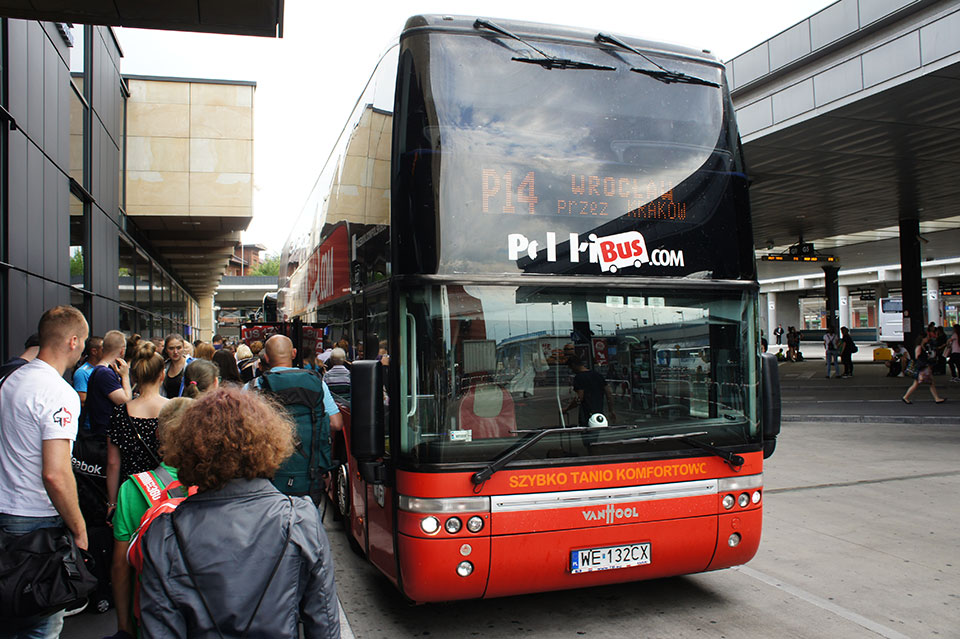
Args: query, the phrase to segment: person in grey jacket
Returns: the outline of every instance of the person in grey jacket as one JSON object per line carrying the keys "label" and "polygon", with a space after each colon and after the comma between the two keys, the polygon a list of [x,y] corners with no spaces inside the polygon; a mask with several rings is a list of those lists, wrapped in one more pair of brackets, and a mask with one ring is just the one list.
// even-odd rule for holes
{"label": "person in grey jacket", "polygon": [[282,495],[268,480],[293,450],[293,427],[283,412],[260,395],[228,387],[205,394],[187,411],[163,451],[164,458],[179,470],[179,480],[185,485],[196,485],[199,491],[185,500],[171,513],[158,516],[144,533],[140,599],[142,638],[205,638],[209,637],[298,638],[300,623],[306,639],[333,639],[341,637],[331,549],[317,510],[308,499]]}

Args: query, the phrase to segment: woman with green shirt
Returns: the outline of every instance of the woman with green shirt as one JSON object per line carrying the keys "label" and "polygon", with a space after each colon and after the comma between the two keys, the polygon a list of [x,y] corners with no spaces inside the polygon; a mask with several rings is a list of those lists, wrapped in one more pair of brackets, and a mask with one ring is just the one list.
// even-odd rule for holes
{"label": "woman with green shirt", "polygon": [[[126,554],[131,539],[139,527],[141,519],[152,503],[145,491],[149,489],[131,476],[121,486],[118,493],[117,506],[113,520],[114,552],[112,568],[112,581],[118,626],[114,639],[131,639],[136,636],[136,624],[133,614],[133,571],[127,561]],[[169,400],[161,410],[158,419],[157,435],[162,459],[166,442],[170,441],[170,435],[180,422],[180,418],[194,400],[180,397]],[[147,473],[146,483],[148,487],[152,481],[160,491],[178,478],[177,469],[161,461],[160,467]]]}

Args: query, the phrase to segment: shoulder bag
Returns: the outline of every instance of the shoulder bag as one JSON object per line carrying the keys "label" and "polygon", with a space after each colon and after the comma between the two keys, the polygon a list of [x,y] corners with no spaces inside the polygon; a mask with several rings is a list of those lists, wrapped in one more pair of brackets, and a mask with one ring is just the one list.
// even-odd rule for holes
{"label": "shoulder bag", "polygon": [[64,526],[37,529],[24,535],[16,535],[0,532],[0,588],[0,618],[27,617],[51,614],[88,595],[97,586],[97,580],[86,566],[84,554],[77,546],[72,535]]}

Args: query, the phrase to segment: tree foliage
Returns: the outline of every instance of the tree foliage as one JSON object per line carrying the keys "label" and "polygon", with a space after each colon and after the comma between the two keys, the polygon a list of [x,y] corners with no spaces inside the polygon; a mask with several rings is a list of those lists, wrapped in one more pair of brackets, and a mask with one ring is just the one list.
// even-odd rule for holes
{"label": "tree foliage", "polygon": [[267,255],[266,259],[257,266],[257,268],[249,272],[249,276],[275,277],[279,275],[280,259],[279,254],[273,253]]}

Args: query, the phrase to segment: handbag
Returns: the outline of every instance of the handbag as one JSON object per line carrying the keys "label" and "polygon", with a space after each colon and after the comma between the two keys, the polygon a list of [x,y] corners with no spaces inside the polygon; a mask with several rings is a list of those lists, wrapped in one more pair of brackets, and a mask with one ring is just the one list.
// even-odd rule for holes
{"label": "handbag", "polygon": [[97,580],[88,569],[85,555],[77,546],[71,533],[64,527],[49,527],[35,530],[23,535],[14,535],[0,531],[0,617],[7,618],[42,616],[52,614],[85,597],[97,586]]}
{"label": "handbag", "polygon": [[915,360],[911,359],[908,363],[904,370],[904,376],[909,377],[916,378],[917,371],[916,364]]}

